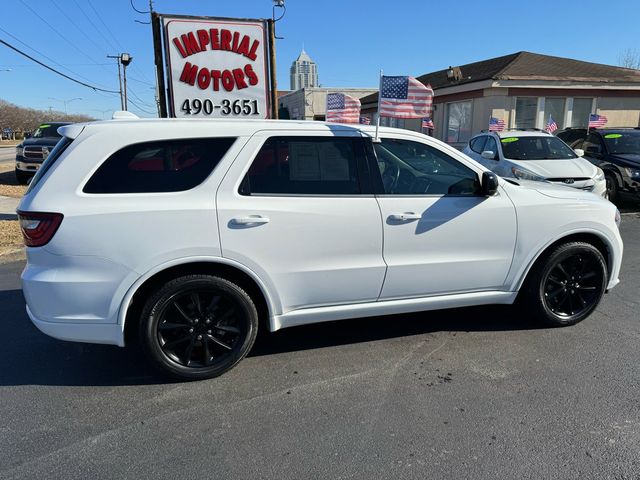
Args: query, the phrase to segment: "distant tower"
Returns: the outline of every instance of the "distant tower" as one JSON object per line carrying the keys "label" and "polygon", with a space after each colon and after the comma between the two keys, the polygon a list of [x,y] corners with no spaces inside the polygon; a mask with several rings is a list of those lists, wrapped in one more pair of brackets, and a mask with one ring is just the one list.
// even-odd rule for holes
{"label": "distant tower", "polygon": [[290,84],[291,90],[297,90],[301,88],[312,87],[319,87],[318,80],[317,65],[312,60],[303,48],[297,59],[292,64],[290,71]]}

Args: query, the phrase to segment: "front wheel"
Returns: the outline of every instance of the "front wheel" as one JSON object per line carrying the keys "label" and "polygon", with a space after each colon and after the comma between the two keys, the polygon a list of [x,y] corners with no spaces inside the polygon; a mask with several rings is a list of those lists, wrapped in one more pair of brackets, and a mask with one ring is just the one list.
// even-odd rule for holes
{"label": "front wheel", "polygon": [[599,303],[606,288],[607,276],[607,268],[605,260],[600,251],[591,244],[583,242],[571,242],[557,247],[534,267],[526,281],[522,294],[528,313],[550,326],[564,326],[576,324],[591,314]]}
{"label": "front wheel", "polygon": [[164,373],[182,380],[193,380],[217,377],[234,367],[250,350],[255,340],[258,327],[258,314],[253,301],[241,287],[223,278],[209,275],[190,275],[171,280],[154,293],[147,301],[141,315],[140,336],[143,348],[150,361]]}
{"label": "front wheel", "polygon": [[617,200],[618,194],[618,188],[617,181],[615,177],[611,175],[605,175],[606,185],[606,196],[609,201],[613,203]]}

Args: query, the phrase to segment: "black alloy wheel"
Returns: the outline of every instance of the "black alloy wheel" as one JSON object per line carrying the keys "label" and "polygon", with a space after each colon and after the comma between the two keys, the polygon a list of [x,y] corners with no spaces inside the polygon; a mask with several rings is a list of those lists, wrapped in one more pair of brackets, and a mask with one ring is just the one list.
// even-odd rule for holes
{"label": "black alloy wheel", "polygon": [[148,300],[141,318],[141,336],[144,348],[152,363],[171,376],[186,380],[210,378],[218,376],[232,368],[247,354],[254,342],[257,331],[257,311],[251,298],[237,285],[223,278],[206,275],[191,275],[170,281]]}
{"label": "black alloy wheel", "polygon": [[525,283],[522,294],[529,313],[545,323],[554,326],[573,325],[590,315],[599,303],[606,288],[608,278],[606,262],[601,252],[591,244],[583,242],[571,242],[557,247],[535,265]]}

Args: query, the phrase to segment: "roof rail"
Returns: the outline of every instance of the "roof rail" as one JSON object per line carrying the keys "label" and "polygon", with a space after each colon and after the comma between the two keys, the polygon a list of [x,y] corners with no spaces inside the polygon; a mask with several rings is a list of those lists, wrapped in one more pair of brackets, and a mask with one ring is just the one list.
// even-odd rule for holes
{"label": "roof rail", "polygon": [[546,130],[532,127],[528,127],[520,128],[515,127],[513,128],[507,128],[503,130],[506,131],[534,131],[548,133]]}
{"label": "roof rail", "polygon": [[123,119],[138,119],[140,118],[136,115],[128,111],[115,111],[112,116],[113,121],[114,120]]}

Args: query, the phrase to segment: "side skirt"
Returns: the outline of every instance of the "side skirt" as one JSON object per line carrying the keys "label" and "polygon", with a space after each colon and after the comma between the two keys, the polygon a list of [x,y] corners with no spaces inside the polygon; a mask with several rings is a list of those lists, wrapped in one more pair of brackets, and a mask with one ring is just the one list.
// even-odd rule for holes
{"label": "side skirt", "polygon": [[272,323],[274,331],[284,328],[300,325],[354,318],[397,314],[481,305],[494,304],[510,304],[514,302],[518,292],[492,291],[465,293],[407,299],[372,302],[344,305],[311,308],[295,310],[284,314],[275,316]]}

